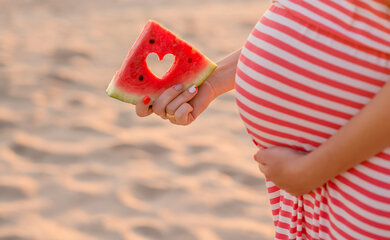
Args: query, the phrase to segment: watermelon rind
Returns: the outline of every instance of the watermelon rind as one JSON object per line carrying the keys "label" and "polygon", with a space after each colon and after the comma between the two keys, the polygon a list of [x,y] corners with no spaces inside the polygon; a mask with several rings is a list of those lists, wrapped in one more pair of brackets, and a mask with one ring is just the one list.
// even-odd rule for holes
{"label": "watermelon rind", "polygon": [[[115,80],[116,74],[115,74],[112,79],[107,89],[106,88],[106,93],[111,97],[119,100],[124,102],[136,105],[140,99],[145,96],[134,95],[129,93],[117,86],[115,86]],[[210,60],[210,64],[201,72],[200,72],[194,80],[188,83],[184,86],[184,89],[188,89],[190,87],[194,85],[199,86],[212,74],[217,67],[217,65],[211,61]],[[151,104],[154,102],[156,97],[150,96],[151,98]]]}
{"label": "watermelon rind", "polygon": [[110,83],[106,91],[107,95],[111,97],[119,100],[124,102],[136,105],[139,100],[140,97],[136,95],[132,95],[122,90],[118,87],[113,86],[113,85],[114,84]]}

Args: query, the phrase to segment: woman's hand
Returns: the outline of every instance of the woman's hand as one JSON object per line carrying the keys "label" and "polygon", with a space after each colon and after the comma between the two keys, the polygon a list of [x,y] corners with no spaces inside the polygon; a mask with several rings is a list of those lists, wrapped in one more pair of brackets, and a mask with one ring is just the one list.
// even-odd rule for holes
{"label": "woman's hand", "polygon": [[179,125],[187,125],[194,121],[199,114],[205,110],[211,101],[215,99],[215,93],[211,85],[207,79],[199,88],[195,85],[183,91],[183,86],[180,84],[172,87],[163,92],[155,101],[153,105],[145,101],[138,102],[136,106],[136,112],[138,116],[145,117],[153,113],[154,113],[164,119],[168,119],[171,123]]}
{"label": "woman's hand", "polygon": [[276,147],[270,148],[266,150],[260,150],[256,155],[256,159],[259,163],[260,169],[268,179],[272,181],[279,187],[294,195],[300,195],[308,192],[320,186],[351,168],[375,155],[390,145],[390,79],[368,104],[325,142],[313,151],[306,155],[288,148]]}
{"label": "woman's hand", "polygon": [[260,150],[256,153],[254,157],[257,162],[259,162],[259,168],[266,178],[271,181],[277,186],[295,196],[299,196],[311,191],[325,183],[321,178],[320,174],[316,174],[317,168],[312,168],[307,154],[290,148],[282,147],[271,147],[271,148]]}
{"label": "woman's hand", "polygon": [[208,106],[215,98],[224,93],[233,89],[234,85],[236,67],[240,53],[240,49],[221,60],[217,63],[218,67],[206,81],[198,88],[193,86],[183,92],[183,86],[179,85],[174,86],[164,91],[155,101],[152,106],[150,102],[150,98],[146,96],[143,100],[138,102],[136,106],[136,112],[138,116],[145,117],[153,113],[157,114],[164,119],[168,119],[171,123],[179,125],[187,125],[194,121]]}

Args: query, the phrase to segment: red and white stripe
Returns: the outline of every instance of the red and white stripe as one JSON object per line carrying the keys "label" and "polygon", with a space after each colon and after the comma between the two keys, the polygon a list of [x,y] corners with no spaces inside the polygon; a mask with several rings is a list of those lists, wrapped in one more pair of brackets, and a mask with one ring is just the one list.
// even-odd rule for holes
{"label": "red and white stripe", "polygon": [[316,24],[321,27],[337,34],[345,38],[384,52],[390,53],[390,39],[389,10],[386,0],[276,0],[295,15],[308,21]]}
{"label": "red and white stripe", "polygon": [[[237,70],[236,79],[236,98],[240,113],[250,135],[259,147],[285,146],[304,151],[312,151],[323,143],[370,101],[390,78],[390,7],[380,0],[363,1],[355,0],[321,0],[315,1],[293,0],[278,0],[267,12],[255,27],[243,48]],[[308,194],[297,198],[276,187],[272,182],[266,181],[268,189],[276,232],[275,239],[390,239],[390,147],[382,152],[337,177],[322,187]]]}

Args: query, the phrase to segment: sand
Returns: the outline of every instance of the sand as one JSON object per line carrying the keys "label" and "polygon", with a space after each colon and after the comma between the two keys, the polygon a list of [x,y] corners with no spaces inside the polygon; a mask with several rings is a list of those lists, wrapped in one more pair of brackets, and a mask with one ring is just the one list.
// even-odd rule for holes
{"label": "sand", "polygon": [[162,0],[99,0],[89,1],[67,0],[0,0],[0,240],[122,240],[236,240],[273,239],[272,221],[264,181],[252,157],[256,151],[238,115],[233,92],[224,95],[215,101],[205,113],[189,126],[174,126],[158,117],[138,118],[132,106],[107,97],[105,88],[148,18],[155,19],[195,46],[215,61],[240,47],[269,3],[258,0],[190,0],[186,1]]}

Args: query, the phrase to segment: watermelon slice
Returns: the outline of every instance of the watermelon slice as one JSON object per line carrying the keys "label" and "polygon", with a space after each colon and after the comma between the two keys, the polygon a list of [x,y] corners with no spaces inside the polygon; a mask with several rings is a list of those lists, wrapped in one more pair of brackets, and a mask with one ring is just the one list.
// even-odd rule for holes
{"label": "watermelon slice", "polygon": [[[153,102],[164,90],[179,83],[183,84],[184,89],[188,88],[194,84],[198,86],[202,84],[210,75],[215,69],[217,65],[187,43],[154,21],[149,20],[145,26],[142,32],[130,50],[119,71],[115,74],[106,91],[109,96],[131,104],[135,104],[145,96],[149,96]],[[175,59],[170,69],[163,75],[161,79],[154,75],[147,66],[146,58],[151,53],[156,53],[161,61],[167,53],[174,55]]]}

